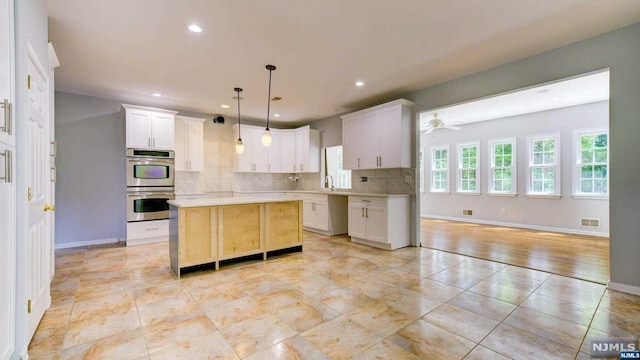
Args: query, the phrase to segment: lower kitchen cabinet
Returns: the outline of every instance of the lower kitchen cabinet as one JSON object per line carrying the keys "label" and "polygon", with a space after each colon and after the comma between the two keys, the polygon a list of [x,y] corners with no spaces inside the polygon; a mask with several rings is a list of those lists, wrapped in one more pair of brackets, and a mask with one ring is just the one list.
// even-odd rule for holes
{"label": "lower kitchen cabinet", "polygon": [[300,202],[284,202],[280,203],[269,203],[265,204],[265,235],[266,251],[278,250],[302,245],[302,227],[301,225],[303,212],[300,206]]}
{"label": "lower kitchen cabinet", "polygon": [[348,230],[353,242],[389,250],[393,250],[399,248],[409,246],[410,242],[409,235],[410,220],[409,217],[409,196],[391,196],[386,198],[376,197],[349,196],[348,205]]}
{"label": "lower kitchen cabinet", "polygon": [[306,230],[329,236],[345,234],[348,232],[347,209],[347,196],[341,195],[316,195],[306,194],[301,196],[303,203],[303,225]]}
{"label": "lower kitchen cabinet", "polygon": [[185,267],[190,266],[213,262],[217,260],[217,251],[216,247],[217,241],[217,208],[202,207],[181,209],[182,214],[179,218],[179,223],[178,227],[179,235],[183,240],[179,246],[179,250],[180,264]]}
{"label": "lower kitchen cabinet", "polygon": [[246,205],[232,205],[219,207],[219,260],[227,259],[256,254],[263,252],[262,222],[261,219],[261,204],[248,204]]}
{"label": "lower kitchen cabinet", "polygon": [[151,221],[128,222],[126,228],[126,245],[130,246],[154,243],[161,242],[165,242],[169,240],[169,220],[155,220]]}

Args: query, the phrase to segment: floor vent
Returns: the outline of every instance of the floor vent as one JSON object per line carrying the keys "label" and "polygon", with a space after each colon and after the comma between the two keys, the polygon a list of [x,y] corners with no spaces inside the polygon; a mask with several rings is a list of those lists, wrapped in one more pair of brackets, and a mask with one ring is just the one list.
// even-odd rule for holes
{"label": "floor vent", "polygon": [[599,228],[599,219],[595,219],[581,218],[581,226],[586,227],[594,227]]}

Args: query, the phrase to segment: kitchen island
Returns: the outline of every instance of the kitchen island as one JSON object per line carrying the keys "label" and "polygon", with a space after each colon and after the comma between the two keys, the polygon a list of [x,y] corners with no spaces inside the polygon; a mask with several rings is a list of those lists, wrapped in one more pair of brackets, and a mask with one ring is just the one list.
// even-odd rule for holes
{"label": "kitchen island", "polygon": [[215,268],[219,270],[219,262],[251,255],[262,254],[265,260],[269,251],[302,247],[303,240],[302,211],[302,200],[285,196],[270,197],[214,198],[206,199],[178,200],[168,201],[170,208],[169,233],[170,251],[170,265],[175,274],[180,278],[180,270],[187,267],[206,264],[215,264]]}

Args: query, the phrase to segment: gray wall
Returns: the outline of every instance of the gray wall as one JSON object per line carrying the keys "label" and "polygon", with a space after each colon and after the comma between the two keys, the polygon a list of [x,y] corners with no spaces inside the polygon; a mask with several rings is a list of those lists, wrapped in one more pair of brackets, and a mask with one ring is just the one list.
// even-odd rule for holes
{"label": "gray wall", "polygon": [[92,97],[56,92],[55,100],[56,138],[58,145],[56,196],[56,247],[64,244],[118,238],[123,239],[125,235],[126,216],[125,191],[125,165],[124,122],[121,112],[121,103]]}
{"label": "gray wall", "polygon": [[[459,131],[437,130],[429,134],[421,134],[421,146],[424,150],[425,158],[425,193],[421,194],[421,215],[431,217],[515,225],[525,225],[557,231],[582,233],[605,236],[609,234],[609,200],[578,199],[572,198],[573,182],[573,131],[579,129],[608,128],[608,118],[609,106],[608,102],[595,103],[464,125]],[[527,136],[550,134],[555,133],[560,134],[560,148],[561,198],[536,198],[526,197],[528,164],[528,152]],[[488,194],[489,183],[488,178],[490,160],[488,146],[489,140],[516,136],[517,160],[517,197],[492,196]],[[457,143],[480,141],[480,196],[473,196],[457,193],[456,189],[458,158]],[[431,159],[430,147],[449,145],[450,173],[450,193],[430,193]],[[600,228],[581,227],[580,218],[591,218],[600,219]],[[473,216],[462,215],[462,209],[473,209]],[[502,208],[506,210],[503,215]]]}
{"label": "gray wall", "polygon": [[326,118],[321,120],[315,121],[310,124],[311,128],[319,130],[321,143],[320,145],[322,148],[327,147],[342,145],[342,119],[337,116]]}

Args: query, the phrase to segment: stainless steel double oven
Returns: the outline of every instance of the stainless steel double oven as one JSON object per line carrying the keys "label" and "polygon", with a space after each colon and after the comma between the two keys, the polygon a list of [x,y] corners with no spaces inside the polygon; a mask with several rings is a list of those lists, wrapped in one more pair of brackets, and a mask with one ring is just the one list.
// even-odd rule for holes
{"label": "stainless steel double oven", "polygon": [[175,155],[174,151],[137,149],[127,149],[127,221],[132,222],[165,219],[169,219],[169,207],[167,200],[174,200],[174,161]]}

